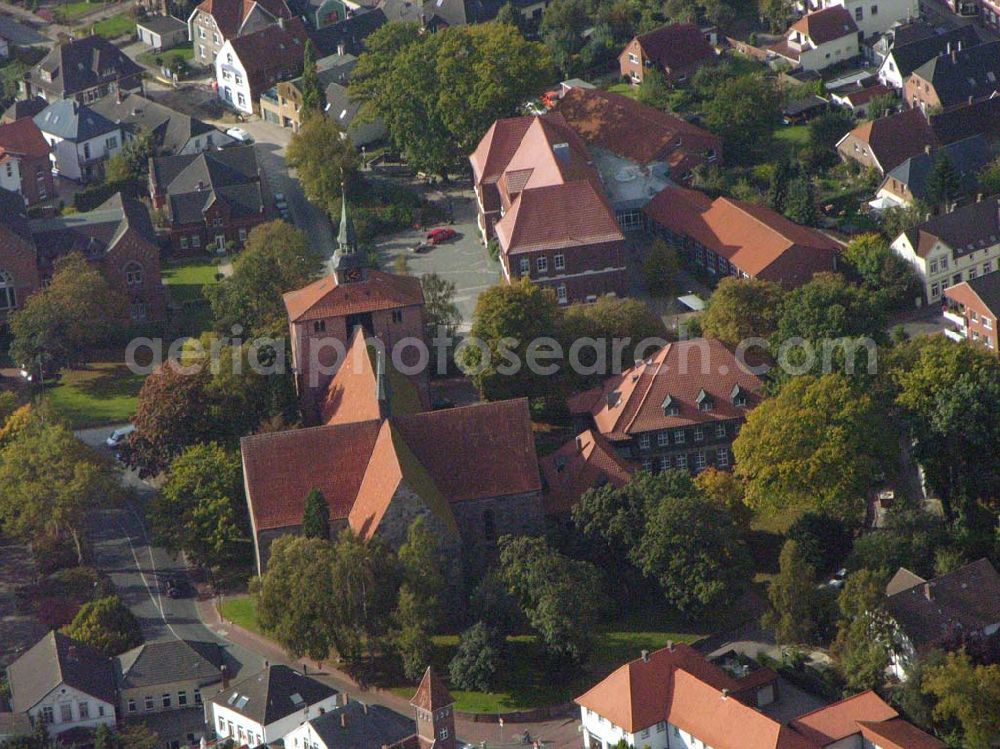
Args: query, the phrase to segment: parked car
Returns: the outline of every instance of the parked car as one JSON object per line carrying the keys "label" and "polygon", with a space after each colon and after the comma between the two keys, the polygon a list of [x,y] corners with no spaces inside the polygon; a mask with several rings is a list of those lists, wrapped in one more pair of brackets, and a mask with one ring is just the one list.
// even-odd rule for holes
{"label": "parked car", "polygon": [[274,193],[274,204],[282,219],[287,221],[289,218],[289,206],[286,198],[283,193]]}
{"label": "parked car", "polygon": [[426,239],[434,245],[436,245],[454,238],[457,234],[455,230],[448,227],[439,227],[428,232]]}
{"label": "parked car", "polygon": [[114,449],[122,445],[131,433],[132,434],[137,428],[132,424],[128,424],[128,425],[114,430],[106,441],[106,445],[110,448]]}
{"label": "parked car", "polygon": [[171,575],[164,580],[163,587],[163,592],[170,598],[175,599],[183,597],[187,591],[187,584],[183,577],[179,575]]}
{"label": "parked car", "polygon": [[254,140],[250,133],[244,129],[239,127],[233,127],[226,130],[226,134],[238,141],[245,144],[250,144],[254,142]]}

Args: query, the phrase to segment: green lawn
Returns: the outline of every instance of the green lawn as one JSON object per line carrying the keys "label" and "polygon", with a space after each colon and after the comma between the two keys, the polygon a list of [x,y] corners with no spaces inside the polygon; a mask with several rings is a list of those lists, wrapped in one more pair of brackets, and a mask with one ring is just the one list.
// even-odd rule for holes
{"label": "green lawn", "polygon": [[637,98],[639,89],[639,87],[625,82],[620,82],[608,87],[608,91],[633,98]]}
{"label": "green lawn", "polygon": [[136,22],[126,14],[118,14],[101,20],[92,26],[93,34],[101,36],[107,39],[112,39],[131,34],[135,34]]}
{"label": "green lawn", "polygon": [[808,143],[809,135],[809,127],[806,125],[794,125],[792,126],[782,126],[775,130],[774,135],[775,139],[796,146],[802,146]]}
{"label": "green lawn", "polygon": [[214,259],[205,257],[198,257],[166,264],[162,271],[162,277],[166,285],[172,302],[180,307],[177,320],[178,334],[197,336],[212,328],[211,309],[203,293],[204,287],[218,283],[215,277],[219,267]]}
{"label": "green lawn", "polygon": [[131,373],[123,362],[94,362],[81,369],[64,370],[58,383],[46,389],[45,396],[57,415],[68,421],[74,429],[87,428],[128,421],[134,413],[138,395],[144,377]]}
{"label": "green lawn", "polygon": [[223,618],[260,635],[261,631],[257,619],[256,605],[253,598],[249,596],[224,597],[218,609]]}
{"label": "green lawn", "polygon": [[[181,61],[189,63],[193,60],[193,46],[180,46],[169,50],[163,51],[150,50],[139,55],[138,60],[144,64],[153,67],[157,67],[164,66],[171,69],[177,62]],[[159,57],[160,63],[156,62]]]}
{"label": "green lawn", "polygon": [[88,13],[102,9],[106,3],[96,2],[92,3],[84,1],[66,3],[58,6],[53,11],[54,17],[58,22],[63,23],[71,22]]}

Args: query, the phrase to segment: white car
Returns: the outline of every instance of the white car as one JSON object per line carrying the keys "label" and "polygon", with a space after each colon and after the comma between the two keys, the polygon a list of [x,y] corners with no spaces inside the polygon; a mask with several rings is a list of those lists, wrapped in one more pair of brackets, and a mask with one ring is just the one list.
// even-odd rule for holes
{"label": "white car", "polygon": [[253,137],[245,129],[238,127],[233,127],[226,130],[226,134],[235,139],[245,144],[253,142]]}
{"label": "white car", "polygon": [[137,429],[133,424],[129,424],[129,425],[119,428],[113,431],[106,441],[107,446],[112,449],[121,445],[127,438],[131,434]]}

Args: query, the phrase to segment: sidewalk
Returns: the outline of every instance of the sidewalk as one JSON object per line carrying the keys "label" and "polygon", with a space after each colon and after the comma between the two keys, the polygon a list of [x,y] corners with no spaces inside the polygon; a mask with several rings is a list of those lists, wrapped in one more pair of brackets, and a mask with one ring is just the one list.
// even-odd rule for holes
{"label": "sidewalk", "polygon": [[[322,663],[306,658],[292,662],[283,649],[271,640],[222,619],[216,606],[216,598],[196,601],[198,616],[207,627],[217,634],[266,658],[269,662],[284,664],[304,671],[354,698],[370,704],[382,705],[408,717],[413,712],[408,700],[385,690],[363,688],[347,674],[334,668],[327,662]],[[547,749],[567,749],[580,746],[582,742],[577,727],[578,722],[574,717],[531,723],[507,723],[501,731],[499,724],[456,719],[456,732],[462,742],[490,747],[519,745],[519,739],[526,729],[533,739],[540,739]]]}

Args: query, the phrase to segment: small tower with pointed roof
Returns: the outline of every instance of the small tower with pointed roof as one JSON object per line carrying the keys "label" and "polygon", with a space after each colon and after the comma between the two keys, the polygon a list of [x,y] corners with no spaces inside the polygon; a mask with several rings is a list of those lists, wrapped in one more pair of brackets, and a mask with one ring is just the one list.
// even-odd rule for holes
{"label": "small tower with pointed roof", "polygon": [[421,749],[456,749],[455,724],[453,705],[454,700],[442,681],[434,672],[432,668],[428,667],[410,704],[414,707],[418,742]]}
{"label": "small tower with pointed roof", "polygon": [[338,285],[364,280],[363,260],[357,252],[358,248],[355,227],[348,211],[348,204],[346,196],[346,185],[342,181],[342,207],[337,239],[337,247],[334,254],[333,263],[333,270]]}

